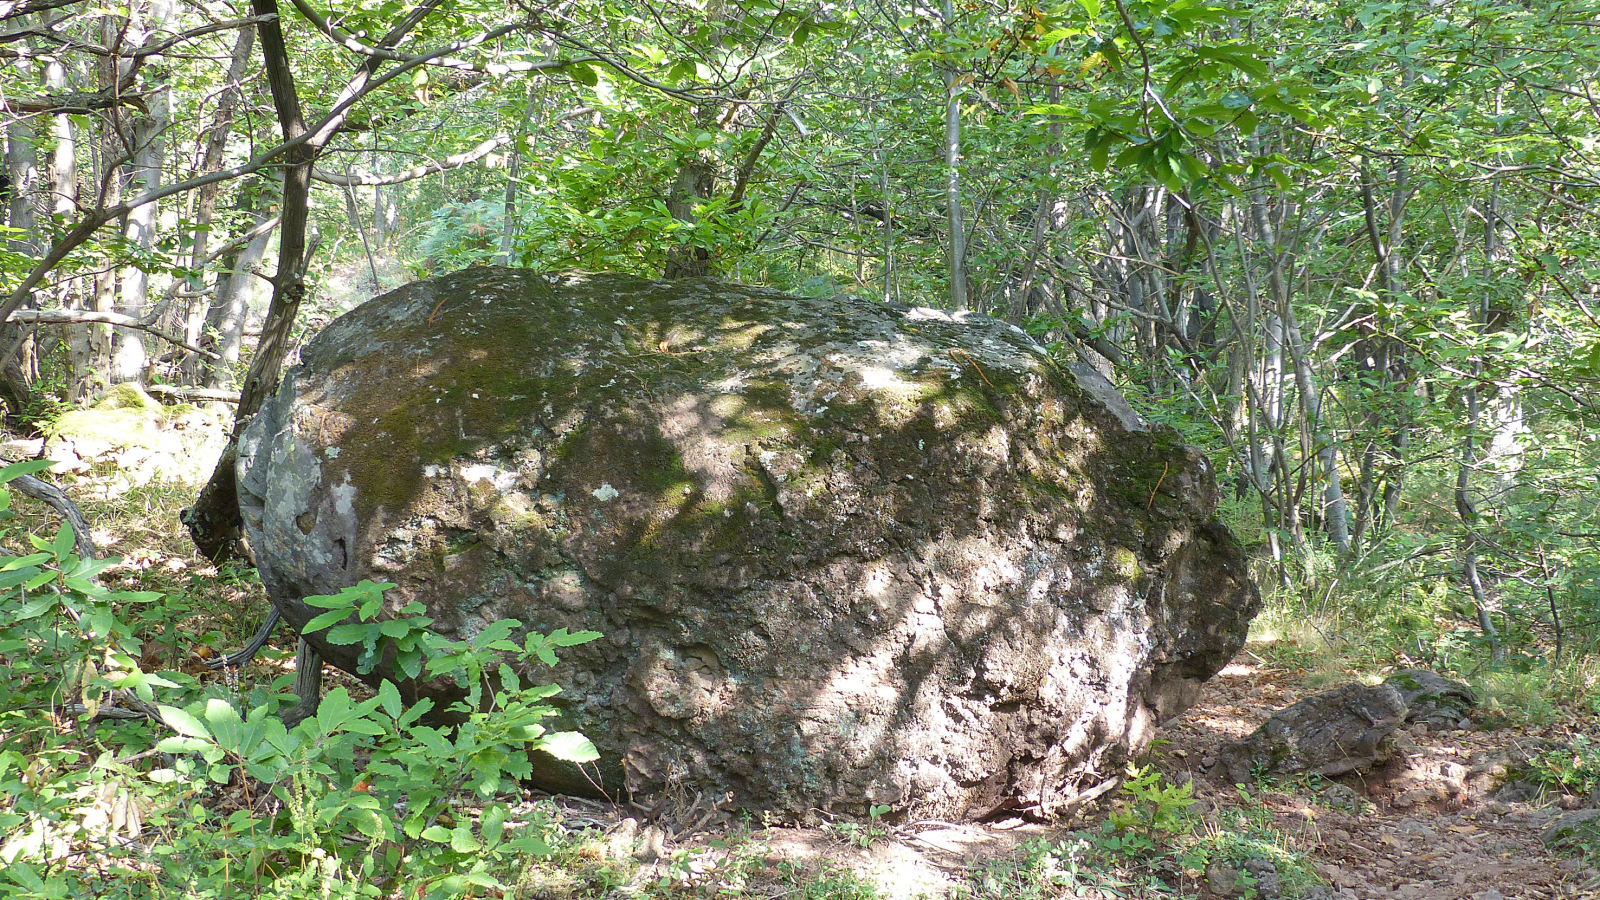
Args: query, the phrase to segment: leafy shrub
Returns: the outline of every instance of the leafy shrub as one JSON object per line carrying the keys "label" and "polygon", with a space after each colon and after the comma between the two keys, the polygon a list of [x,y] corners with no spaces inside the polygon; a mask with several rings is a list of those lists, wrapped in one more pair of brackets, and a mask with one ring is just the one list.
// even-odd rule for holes
{"label": "leafy shrub", "polygon": [[1567,747],[1544,750],[1530,760],[1528,766],[1531,779],[1540,784],[1567,794],[1588,794],[1600,789],[1600,744],[1583,735],[1573,735]]}
{"label": "leafy shrub", "polygon": [[[469,691],[449,712],[462,724],[446,729],[422,723],[432,701],[406,706],[395,684],[384,681],[374,697],[358,701],[340,687],[325,696],[318,713],[290,729],[274,716],[280,696],[247,709],[222,687],[179,673],[141,670],[140,610],[162,599],[151,593],[108,590],[93,579],[114,560],[78,559],[69,527],[50,539],[27,536],[36,553],[0,556],[0,858],[0,897],[387,897],[403,887],[408,900],[502,889],[518,855],[547,853],[542,816],[515,808],[499,795],[529,771],[531,748],[579,763],[597,758],[593,745],[576,733],[547,731],[555,686],[524,686],[500,654],[554,664],[554,648],[593,640],[597,633],[529,635],[520,645],[509,639],[518,622],[496,622],[467,642],[428,634],[425,616],[373,622],[385,585],[363,584],[322,601],[340,620],[354,616],[339,637],[372,644],[371,652],[416,650],[415,667],[431,676],[455,677]],[[6,481],[49,463],[24,463],[0,470],[0,519],[10,518]],[[134,718],[96,724],[114,706]]]}

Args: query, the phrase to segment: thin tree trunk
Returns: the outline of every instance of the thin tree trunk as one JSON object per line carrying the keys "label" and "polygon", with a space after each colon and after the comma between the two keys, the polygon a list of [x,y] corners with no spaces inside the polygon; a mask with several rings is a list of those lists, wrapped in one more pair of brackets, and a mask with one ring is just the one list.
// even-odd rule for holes
{"label": "thin tree trunk", "polygon": [[[692,153],[681,163],[666,204],[669,212],[676,220],[692,224],[696,222],[694,207],[696,203],[710,198],[715,184],[715,170],[711,163],[698,153]],[[707,276],[711,268],[710,250],[692,240],[669,251],[663,277],[670,279]]]}
{"label": "thin tree trunk", "polygon": [[525,152],[532,153],[534,148],[525,146],[535,108],[536,92],[530,87],[527,99],[527,104],[508,154],[507,181],[504,196],[501,239],[495,261],[499,265],[509,266],[518,217],[517,206],[517,195],[522,157]]}
{"label": "thin tree trunk", "polygon": [[[240,358],[251,298],[255,292],[255,283],[261,277],[257,271],[266,253],[273,235],[270,229],[258,234],[244,246],[219,273],[217,286],[207,316],[207,338],[200,344],[213,350],[220,358],[206,361],[204,385],[209,388],[231,387],[235,368]],[[265,209],[256,213],[258,221],[264,221],[268,213]]]}
{"label": "thin tree trunk", "polygon": [[[52,134],[54,141],[49,172],[52,214],[62,218],[63,222],[69,221],[77,213],[78,185],[75,126],[70,115],[60,114],[52,117]],[[48,91],[61,92],[67,90],[66,69],[57,59],[46,62],[46,87]]]}
{"label": "thin tree trunk", "polygon": [[[160,63],[152,59],[146,66],[146,78],[156,82],[146,96],[148,115],[139,118],[132,129],[133,160],[131,178],[128,189],[134,195],[159,187],[162,183],[171,92]],[[113,383],[142,381],[147,356],[143,333],[120,331],[114,335],[110,378]],[[135,318],[145,315],[149,292],[149,276],[139,264],[125,267],[121,276],[118,311]],[[127,216],[124,233],[129,244],[147,253],[153,249],[158,203],[149,203],[134,208]],[[142,44],[164,24],[172,11],[167,0],[155,0],[128,34],[133,43]]]}
{"label": "thin tree trunk", "polygon": [[[267,397],[276,389],[300,306],[307,292],[304,281],[308,257],[307,232],[312,167],[322,149],[344,123],[345,114],[327,120],[320,130],[286,154],[279,235],[278,269],[273,280],[273,293],[257,348],[242,386],[232,434],[211,477],[183,518],[198,548],[211,559],[221,559],[236,552],[240,526],[235,469],[239,437]],[[277,0],[251,0],[252,14],[263,20],[258,33],[268,82],[285,142],[299,139],[307,131],[281,25]],[[377,44],[390,49],[439,5],[424,0]],[[340,105],[363,90],[381,64],[380,58],[368,57],[333,102]]]}
{"label": "thin tree trunk", "polygon": [[[7,208],[8,224],[22,234],[11,238],[11,247],[19,252],[31,255],[39,253],[42,247],[37,223],[36,208],[41,181],[36,142],[38,138],[32,119],[14,118],[6,126],[6,146],[5,163],[10,186]],[[19,77],[15,81],[24,83],[33,81],[33,65],[27,60],[17,60],[13,64]]]}
{"label": "thin tree trunk", "polygon": [[[951,307],[956,310],[966,310],[969,304],[966,265],[966,237],[961,198],[960,162],[961,158],[961,117],[960,96],[961,80],[952,66],[947,74],[946,85],[944,136],[943,140],[946,175],[945,195],[949,238],[949,270]],[[943,0],[943,18],[946,35],[953,36],[955,14],[952,0]]]}
{"label": "thin tree trunk", "polygon": [[[235,107],[242,91],[241,83],[248,73],[254,46],[254,27],[246,26],[240,30],[235,42],[229,68],[227,85],[218,98],[216,111],[205,138],[205,151],[200,174],[215,172],[222,168],[227,141],[231,131]],[[195,293],[202,293],[204,269],[209,252],[209,239],[217,199],[222,187],[221,183],[204,185],[198,192],[192,243],[191,268],[194,272],[191,287]],[[202,341],[208,310],[201,298],[190,301],[183,315],[185,338],[191,345],[199,345]],[[197,383],[204,373],[202,358],[195,354],[188,354],[183,365],[189,381]],[[226,276],[218,274],[218,293]]]}

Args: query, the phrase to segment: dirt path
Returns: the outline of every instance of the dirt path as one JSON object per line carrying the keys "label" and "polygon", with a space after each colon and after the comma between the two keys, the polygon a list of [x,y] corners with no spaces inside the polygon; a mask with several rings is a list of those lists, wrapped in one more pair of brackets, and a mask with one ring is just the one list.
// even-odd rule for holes
{"label": "dirt path", "polygon": [[[1547,744],[1509,729],[1428,731],[1419,727],[1400,736],[1404,756],[1380,770],[1336,782],[1299,781],[1262,784],[1258,795],[1286,833],[1296,836],[1338,898],[1426,900],[1511,900],[1515,898],[1600,898],[1595,871],[1545,848],[1539,834],[1566,810],[1526,785],[1510,781],[1520,763]],[[1228,806],[1237,796],[1236,789],[1207,774],[1217,746],[1245,735],[1273,712],[1313,692],[1291,673],[1235,663],[1207,685],[1199,703],[1160,735],[1170,743],[1157,766],[1172,779],[1193,778],[1197,796],[1211,806]]]}
{"label": "dirt path", "polygon": [[[1247,734],[1275,711],[1315,692],[1298,673],[1236,663],[1206,685],[1197,706],[1163,729],[1152,762],[1168,784],[1192,782],[1200,823],[1188,839],[1174,831],[1164,850],[1238,830],[1237,813],[1249,812],[1268,855],[1306,860],[1323,885],[1299,885],[1298,896],[1315,900],[1600,900],[1600,872],[1544,847],[1539,834],[1566,809],[1513,780],[1520,762],[1549,743],[1514,730],[1453,729],[1431,733],[1419,727],[1402,736],[1403,757],[1384,769],[1337,782],[1313,779],[1263,781],[1242,793],[1210,766],[1218,746]],[[633,887],[663,897],[843,898],[857,900],[1080,898],[1086,900],[1267,899],[1296,894],[1273,870],[1254,869],[1238,880],[1188,868],[1172,853],[1087,853],[1081,873],[1062,848],[1108,840],[1099,828],[1112,809],[1099,810],[1072,829],[1018,820],[986,824],[908,823],[881,827],[865,840],[865,824],[844,822],[820,827],[753,827],[728,820],[691,833],[674,831],[670,812],[655,823],[623,823],[624,811],[590,808],[590,822],[608,834],[614,860],[626,862]],[[656,847],[641,862],[639,850],[653,840]],[[578,897],[558,891],[533,896]]]}

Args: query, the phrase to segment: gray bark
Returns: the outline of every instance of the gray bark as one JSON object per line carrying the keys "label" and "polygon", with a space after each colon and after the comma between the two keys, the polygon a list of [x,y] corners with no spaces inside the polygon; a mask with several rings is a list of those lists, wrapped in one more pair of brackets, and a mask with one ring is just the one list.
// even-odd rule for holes
{"label": "gray bark", "polygon": [[[949,238],[949,267],[951,306],[957,310],[966,310],[969,304],[966,265],[966,237],[961,197],[960,161],[961,119],[959,77],[953,68],[947,73],[946,86],[945,121],[943,142],[946,173],[946,197]],[[953,31],[954,22],[953,0],[944,0],[942,13],[947,34]]]}
{"label": "gray bark", "polygon": [[[76,214],[78,198],[78,182],[76,158],[76,131],[70,115],[63,114],[52,117],[52,134],[54,141],[49,169],[49,187],[51,198],[51,211],[53,215],[69,218]],[[46,63],[46,88],[51,91],[64,91],[67,87],[65,67],[58,61],[52,60]]]}
{"label": "gray bark", "polygon": [[[234,115],[234,109],[241,93],[240,83],[248,73],[254,41],[254,27],[245,27],[238,33],[229,67],[227,86],[218,97],[216,111],[205,138],[205,148],[202,173],[214,172],[221,169]],[[192,244],[191,264],[195,293],[199,294],[209,253],[210,233],[217,199],[222,187],[221,182],[204,186],[199,190],[196,200],[195,226]],[[205,304],[197,299],[189,302],[183,316],[185,338],[190,345],[198,345],[202,339],[208,310]],[[191,354],[184,359],[184,371],[190,381],[197,381],[202,374],[203,365],[198,355]]]}
{"label": "gray bark", "polygon": [[[165,133],[169,125],[171,92],[159,57],[146,60],[145,78],[154,83],[145,100],[149,114],[140,118],[132,129],[133,157],[129,189],[134,195],[159,187],[162,181],[166,150]],[[143,334],[123,331],[114,335],[111,382],[142,381],[147,355]],[[145,315],[150,286],[148,273],[136,264],[124,268],[120,284],[119,311],[136,318]],[[127,216],[124,234],[129,243],[146,252],[154,247],[158,203],[149,203],[134,208]],[[141,21],[135,20],[127,36],[142,44],[164,25],[171,12],[168,0],[154,0]]]}
{"label": "gray bark", "polygon": [[[272,241],[273,230],[265,230],[255,236],[234,259],[231,268],[219,273],[217,289],[207,317],[207,330],[215,336],[215,351],[220,359],[208,364],[204,386],[210,388],[232,387],[234,383],[233,374],[240,357],[251,298],[255,292],[257,281],[261,280],[258,270]],[[267,213],[262,211],[257,214],[263,221]]]}

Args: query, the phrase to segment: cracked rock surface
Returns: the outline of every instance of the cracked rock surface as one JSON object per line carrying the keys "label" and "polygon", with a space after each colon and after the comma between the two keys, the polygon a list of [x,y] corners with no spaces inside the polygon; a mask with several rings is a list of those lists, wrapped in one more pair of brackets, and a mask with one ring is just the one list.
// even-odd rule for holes
{"label": "cracked rock surface", "polygon": [[[799,816],[813,810],[863,813],[873,804],[918,817],[964,819],[1010,808],[1062,814],[1111,789],[1126,765],[1237,651],[1260,602],[1236,542],[1213,516],[1217,493],[1207,461],[1166,429],[1145,426],[1103,383],[1084,386],[1017,329],[986,317],[910,309],[850,298],[808,299],[732,284],[478,268],[407,286],[362,305],[321,332],[244,435],[239,462],[242,513],[271,600],[298,626],[320,611],[301,601],[367,579],[393,582],[389,610],[421,601],[439,632],[462,639],[505,617],[537,631],[595,629],[603,639],[564,651],[560,666],[518,674],[562,685],[563,726],[580,728],[604,755],[597,772],[539,766],[545,787],[720,796],[727,805]],[[326,660],[353,670],[356,650],[310,636]],[[405,682],[410,696],[458,697],[454,682]],[[383,665],[369,677],[404,678]]]}

